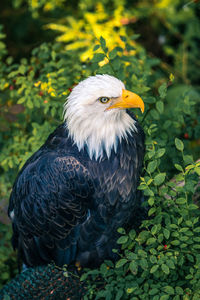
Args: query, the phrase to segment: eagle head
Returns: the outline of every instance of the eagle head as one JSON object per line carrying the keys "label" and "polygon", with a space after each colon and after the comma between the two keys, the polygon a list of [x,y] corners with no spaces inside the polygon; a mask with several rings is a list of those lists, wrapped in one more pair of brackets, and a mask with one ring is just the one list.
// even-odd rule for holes
{"label": "eagle head", "polygon": [[64,118],[70,136],[80,151],[81,149],[86,148],[91,159],[101,159],[104,153],[104,151],[109,159],[112,150],[117,151],[117,146],[120,141],[133,131],[137,131],[135,124],[136,121],[127,113],[126,109],[131,108],[140,108],[143,113],[144,111],[144,104],[141,98],[136,94],[126,90],[122,81],[110,75],[95,75],[97,76],[92,76],[80,82],[78,85],[74,87],[67,100],[64,106]]}

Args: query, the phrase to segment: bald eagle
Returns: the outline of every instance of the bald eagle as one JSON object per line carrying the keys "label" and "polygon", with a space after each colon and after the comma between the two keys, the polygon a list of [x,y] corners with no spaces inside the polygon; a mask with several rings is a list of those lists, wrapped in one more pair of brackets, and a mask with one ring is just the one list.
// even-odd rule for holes
{"label": "bald eagle", "polygon": [[107,75],[96,75],[85,79],[73,88],[64,107],[64,121],[47,139],[40,149],[29,158],[19,173],[14,184],[10,199],[8,213],[13,223],[13,234],[12,241],[13,247],[18,249],[19,254],[26,266],[43,265],[53,261],[58,265],[69,264],[76,261],[82,266],[96,266],[106,259],[114,259],[114,254],[112,250],[116,246],[117,234],[117,228],[133,224],[141,194],[137,191],[144,155],[144,133],[134,115],[126,109],[138,107],[144,112],[144,104],[141,98],[136,94],[126,90],[124,84],[117,78]]}

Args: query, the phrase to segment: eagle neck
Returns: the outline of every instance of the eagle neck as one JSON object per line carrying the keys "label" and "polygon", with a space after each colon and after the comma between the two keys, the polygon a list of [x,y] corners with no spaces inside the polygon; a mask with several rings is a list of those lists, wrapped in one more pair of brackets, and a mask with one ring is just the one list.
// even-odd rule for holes
{"label": "eagle neck", "polygon": [[96,116],[96,117],[92,119],[90,117],[90,124],[86,120],[81,123],[76,121],[76,119],[72,120],[71,119],[68,123],[66,119],[66,124],[70,137],[78,148],[79,151],[86,149],[90,158],[90,159],[101,160],[105,155],[109,159],[112,151],[117,152],[117,149],[122,140],[128,140],[133,134],[133,133],[137,132],[136,121],[130,114],[125,111],[118,111],[111,113],[104,118]]}

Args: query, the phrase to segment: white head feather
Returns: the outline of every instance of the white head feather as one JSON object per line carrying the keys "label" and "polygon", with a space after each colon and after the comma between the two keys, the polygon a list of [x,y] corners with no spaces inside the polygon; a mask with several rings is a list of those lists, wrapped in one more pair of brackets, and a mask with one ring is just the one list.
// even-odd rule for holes
{"label": "white head feather", "polygon": [[91,160],[94,156],[96,160],[102,157],[104,149],[109,159],[112,149],[117,152],[117,145],[122,139],[127,137],[127,134],[133,131],[137,131],[134,120],[127,114],[126,110],[118,109],[113,109],[106,111],[106,110],[110,105],[110,103],[103,104],[97,99],[104,96],[111,98],[121,97],[122,91],[125,87],[123,83],[115,77],[107,75],[95,75],[97,76],[92,76],[84,80],[74,87],[64,106],[64,119],[70,135],[74,142],[78,146],[79,151],[86,146]]}

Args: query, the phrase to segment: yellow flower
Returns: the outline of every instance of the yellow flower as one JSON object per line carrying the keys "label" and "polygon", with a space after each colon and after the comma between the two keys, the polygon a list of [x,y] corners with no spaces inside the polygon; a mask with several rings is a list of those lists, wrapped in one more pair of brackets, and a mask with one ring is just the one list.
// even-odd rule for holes
{"label": "yellow flower", "polygon": [[41,83],[41,81],[39,81],[34,84],[35,87],[39,87],[39,86]]}
{"label": "yellow flower", "polygon": [[36,0],[32,0],[31,3],[32,8],[37,8],[38,6],[38,1]]}
{"label": "yellow flower", "polygon": [[48,90],[48,92],[49,94],[55,91],[55,88],[54,90],[51,86]]}
{"label": "yellow flower", "polygon": [[46,3],[44,7],[44,11],[50,11],[54,8],[53,7],[52,3]]}
{"label": "yellow flower", "polygon": [[5,83],[3,87],[3,89],[6,89],[9,85],[9,83]]}
{"label": "yellow flower", "polygon": [[[121,46],[119,47],[125,48],[125,44],[121,41],[120,36],[125,36],[127,31],[126,26],[123,26],[122,18],[129,20],[133,17],[131,13],[126,11],[123,5],[119,4],[114,10],[111,16],[107,13],[107,11],[105,7],[100,1],[96,3],[96,8],[94,12],[86,12],[82,19],[77,20],[71,16],[67,17],[67,25],[55,24],[49,24],[45,27],[52,30],[60,31],[60,35],[57,37],[57,41],[66,43],[65,50],[70,51],[76,49],[84,49],[80,56],[82,61],[85,61],[92,58],[93,54],[91,47],[92,44],[95,44],[96,38],[99,39],[102,35],[106,41],[107,47],[111,49],[116,46]],[[84,10],[86,7],[82,2],[81,6]],[[107,63],[106,62],[100,62],[103,64]]]}
{"label": "yellow flower", "polygon": [[53,97],[56,97],[55,93],[53,91],[50,95]]}
{"label": "yellow flower", "polygon": [[47,84],[48,83],[45,82],[41,83],[41,89],[44,91],[48,90],[47,89]]}
{"label": "yellow flower", "polygon": [[174,76],[171,72],[169,78],[171,82],[173,82],[175,77]]}

